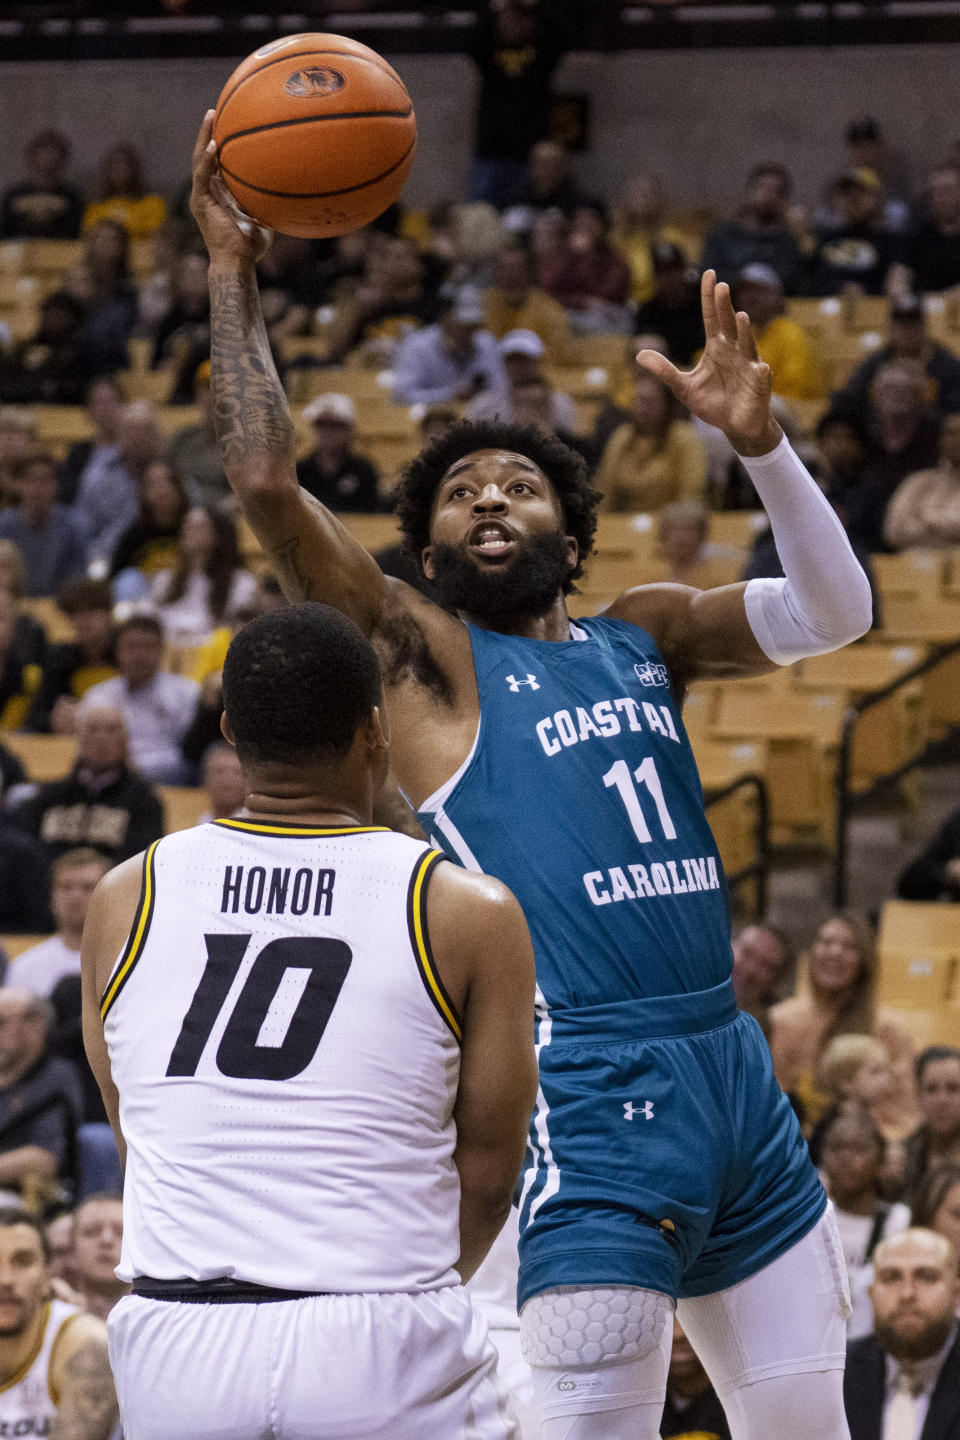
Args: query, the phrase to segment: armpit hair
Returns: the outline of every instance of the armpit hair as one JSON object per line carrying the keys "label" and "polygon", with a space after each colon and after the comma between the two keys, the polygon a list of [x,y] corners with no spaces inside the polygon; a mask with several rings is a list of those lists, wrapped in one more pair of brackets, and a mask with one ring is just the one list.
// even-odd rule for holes
{"label": "armpit hair", "polygon": [[412,614],[400,611],[381,618],[371,636],[381,667],[385,685],[389,687],[398,685],[405,679],[410,679],[427,689],[443,704],[452,708],[454,704],[454,692],[449,678],[431,653],[421,627]]}

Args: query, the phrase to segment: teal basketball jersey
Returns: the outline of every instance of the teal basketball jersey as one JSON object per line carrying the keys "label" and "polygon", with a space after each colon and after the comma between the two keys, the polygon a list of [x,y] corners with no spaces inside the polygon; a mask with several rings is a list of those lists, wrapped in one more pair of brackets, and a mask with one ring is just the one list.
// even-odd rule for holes
{"label": "teal basketball jersey", "polygon": [[466,867],[494,875],[513,890],[526,914],[536,952],[539,1002],[551,1012],[711,989],[729,978],[732,966],[728,893],[717,848],[704,811],[702,788],[662,656],[649,633],[626,622],[600,617],[575,622],[570,641],[545,642],[469,627],[479,694],[480,722],[473,750],[458,772],[419,808],[418,819],[429,839]]}

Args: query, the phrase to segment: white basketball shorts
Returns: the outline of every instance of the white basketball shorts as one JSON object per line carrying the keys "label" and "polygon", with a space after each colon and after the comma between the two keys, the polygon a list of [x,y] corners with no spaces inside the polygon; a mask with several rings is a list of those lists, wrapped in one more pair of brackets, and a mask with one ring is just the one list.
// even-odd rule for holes
{"label": "white basketball shorts", "polygon": [[108,1322],[110,1358],[117,1386],[124,1440],[337,1440],[516,1440],[518,1432],[509,1395],[496,1373],[497,1358],[483,1319],[473,1311],[465,1289],[455,1286],[418,1294],[334,1295],[256,1304],[185,1303],[126,1296],[112,1310]]}

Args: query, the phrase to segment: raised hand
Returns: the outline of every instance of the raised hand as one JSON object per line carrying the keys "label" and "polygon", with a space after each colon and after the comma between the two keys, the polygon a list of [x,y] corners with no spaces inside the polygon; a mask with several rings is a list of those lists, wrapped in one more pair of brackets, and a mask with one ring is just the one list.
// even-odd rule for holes
{"label": "raised hand", "polygon": [[714,270],[706,270],[701,279],[701,299],[706,341],[702,356],[693,371],[683,372],[657,351],[643,350],[636,356],[638,364],[661,379],[693,415],[723,431],[737,452],[746,456],[766,454],[777,446],[783,433],[770,413],[771,368],[759,358],[748,315],[734,311],[728,284],[717,281]]}
{"label": "raised hand", "polygon": [[216,143],[212,137],[214,111],[208,111],[204,117],[193,152],[192,169],[193,178],[190,207],[201,231],[212,261],[223,259],[256,263],[266,251],[272,239],[272,232],[246,216],[228,190],[218,170]]}

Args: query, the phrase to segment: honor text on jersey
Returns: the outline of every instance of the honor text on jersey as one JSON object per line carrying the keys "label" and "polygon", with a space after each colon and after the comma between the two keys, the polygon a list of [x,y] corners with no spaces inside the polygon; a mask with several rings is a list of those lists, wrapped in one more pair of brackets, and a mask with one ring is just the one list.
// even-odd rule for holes
{"label": "honor text on jersey", "polygon": [[330,916],[336,873],[334,869],[306,867],[276,867],[227,865],[224,870],[220,913],[268,914],[302,916]]}

